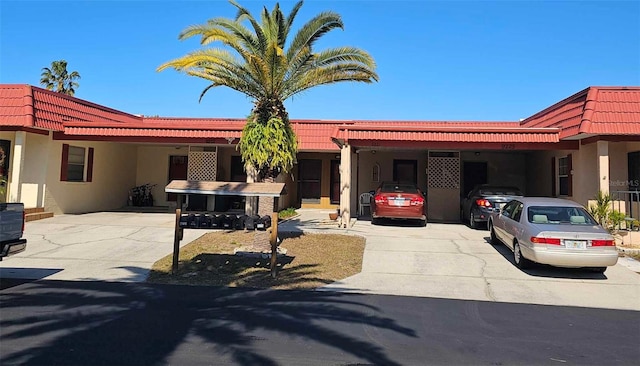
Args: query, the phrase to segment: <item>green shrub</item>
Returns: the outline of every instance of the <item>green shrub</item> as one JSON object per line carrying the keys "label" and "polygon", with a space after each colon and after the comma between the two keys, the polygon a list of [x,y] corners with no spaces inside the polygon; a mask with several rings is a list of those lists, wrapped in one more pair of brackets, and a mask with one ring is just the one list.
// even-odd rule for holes
{"label": "green shrub", "polygon": [[278,213],[278,217],[280,220],[284,219],[297,215],[297,211],[292,207],[279,211],[281,212]]}

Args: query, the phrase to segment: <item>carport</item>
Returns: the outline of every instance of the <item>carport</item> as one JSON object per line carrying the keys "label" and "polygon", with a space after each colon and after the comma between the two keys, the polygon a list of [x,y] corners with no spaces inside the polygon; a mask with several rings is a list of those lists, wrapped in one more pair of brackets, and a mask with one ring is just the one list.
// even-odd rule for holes
{"label": "carport", "polygon": [[576,150],[580,147],[577,141],[560,141],[558,128],[539,128],[523,127],[517,122],[429,122],[373,123],[363,125],[343,125],[335,132],[333,140],[341,149],[341,206],[342,222],[350,222],[344,216],[358,211],[358,198],[361,193],[373,190],[384,180],[403,180],[415,182],[427,195],[429,221],[458,222],[460,218],[459,210],[461,199],[474,185],[483,183],[519,186],[526,193],[533,189],[530,182],[535,181],[527,174],[535,174],[533,167],[540,165],[539,159],[544,157],[536,152],[548,150]]}

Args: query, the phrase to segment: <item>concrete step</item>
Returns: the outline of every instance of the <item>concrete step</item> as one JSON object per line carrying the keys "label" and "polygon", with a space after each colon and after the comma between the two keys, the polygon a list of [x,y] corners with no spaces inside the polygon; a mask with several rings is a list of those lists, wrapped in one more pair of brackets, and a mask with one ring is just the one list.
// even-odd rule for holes
{"label": "concrete step", "polygon": [[24,208],[25,214],[41,213],[46,211],[45,210],[43,207],[33,207],[31,208]]}
{"label": "concrete step", "polygon": [[44,212],[37,212],[29,213],[25,214],[25,220],[26,222],[38,220],[53,217],[55,213],[51,212],[46,212],[42,211]]}

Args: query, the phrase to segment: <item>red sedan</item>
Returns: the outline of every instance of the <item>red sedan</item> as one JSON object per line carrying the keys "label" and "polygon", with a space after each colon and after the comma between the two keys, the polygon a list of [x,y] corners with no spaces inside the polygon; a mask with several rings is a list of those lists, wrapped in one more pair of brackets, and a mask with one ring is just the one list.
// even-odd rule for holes
{"label": "red sedan", "polygon": [[414,184],[410,183],[388,182],[383,182],[376,190],[371,204],[372,220],[372,224],[377,224],[379,220],[384,218],[391,219],[413,219],[420,220],[422,226],[426,226],[427,218],[427,209],[425,197],[419,188]]}

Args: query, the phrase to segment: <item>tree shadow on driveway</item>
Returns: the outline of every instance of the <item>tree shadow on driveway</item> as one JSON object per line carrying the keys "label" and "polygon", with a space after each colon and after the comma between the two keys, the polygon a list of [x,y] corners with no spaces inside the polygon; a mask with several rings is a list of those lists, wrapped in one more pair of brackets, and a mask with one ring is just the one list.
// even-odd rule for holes
{"label": "tree shadow on driveway", "polygon": [[[46,365],[146,365],[171,363],[180,364],[179,359],[186,354],[198,363],[212,364],[229,362],[242,365],[278,365],[277,352],[261,347],[260,340],[278,335],[318,343],[366,363],[392,365],[400,364],[388,357],[379,345],[329,328],[328,323],[338,322],[348,325],[374,328],[381,332],[389,332],[415,338],[415,331],[397,324],[391,319],[375,315],[378,309],[366,303],[362,297],[329,292],[261,290],[233,288],[97,282],[50,281],[42,280],[0,292],[3,313],[0,323],[2,346],[2,364]],[[194,349],[198,349],[199,354],[192,354]],[[24,309],[39,309],[32,312]]]}

